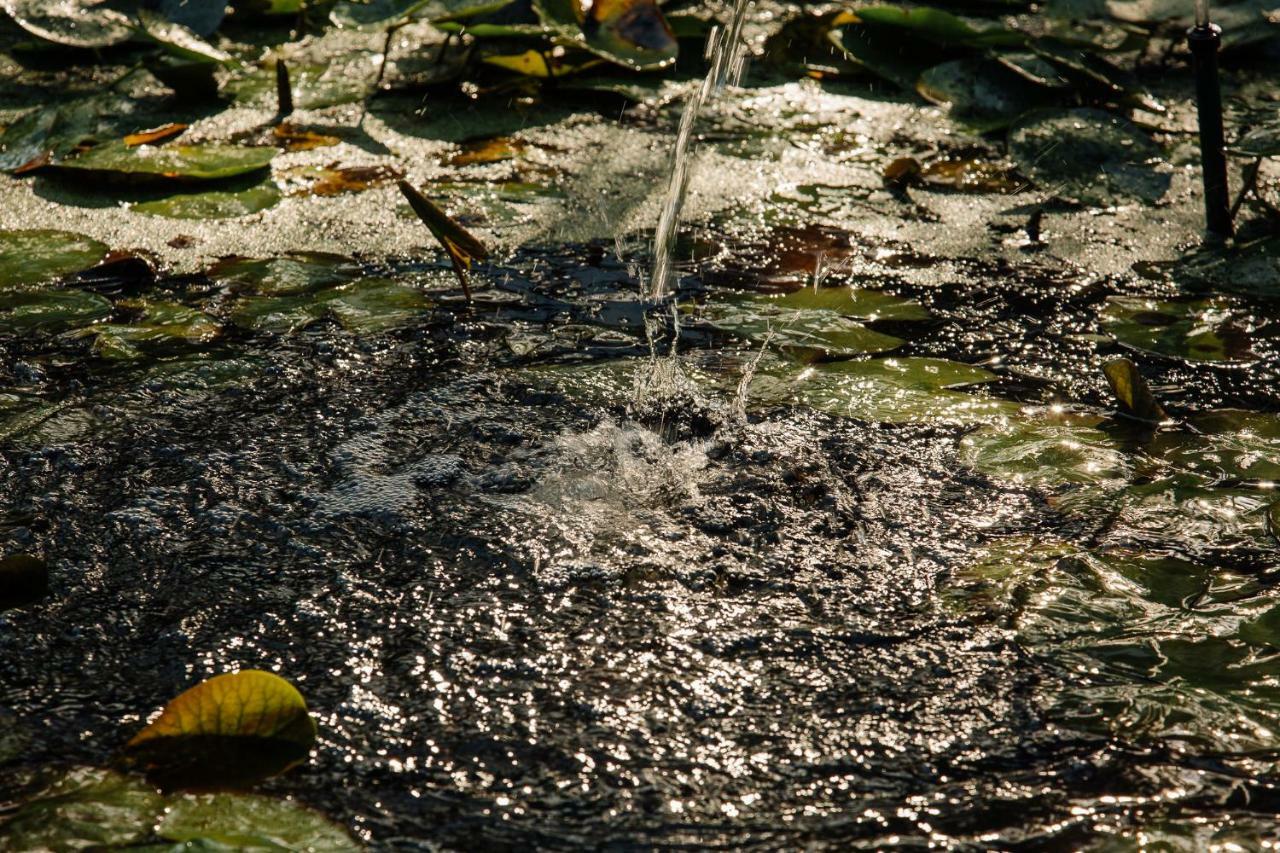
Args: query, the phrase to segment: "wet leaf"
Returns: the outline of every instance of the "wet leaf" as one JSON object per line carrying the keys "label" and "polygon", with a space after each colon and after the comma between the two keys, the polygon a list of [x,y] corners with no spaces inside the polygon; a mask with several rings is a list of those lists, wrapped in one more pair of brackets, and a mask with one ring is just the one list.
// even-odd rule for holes
{"label": "wet leaf", "polygon": [[283,123],[273,128],[273,136],[287,151],[306,151],[324,147],[330,147],[338,145],[341,141],[338,137],[300,128],[288,123]]}
{"label": "wet leaf", "polygon": [[527,146],[523,141],[506,137],[495,137],[464,144],[461,151],[449,158],[448,163],[455,166],[467,166],[500,162],[516,158]]}
{"label": "wet leaf", "polygon": [[214,677],[180,694],[166,706],[160,716],[129,741],[124,752],[130,763],[146,770],[149,777],[163,788],[206,788],[233,787],[249,784],[284,771],[305,760],[316,738],[316,726],[300,693],[290,683],[274,674],[253,669]]}
{"label": "wet leaf", "polygon": [[1026,189],[1028,185],[1013,169],[1004,164],[972,159],[951,159],[931,162],[922,167],[918,176],[918,182],[930,187],[969,193],[987,193],[1010,194]]}
{"label": "wet leaf", "polygon": [[288,334],[331,315],[348,331],[369,333],[405,325],[430,307],[432,301],[418,286],[377,278],[366,278],[358,281],[315,293],[308,293],[271,297],[248,297],[237,301],[232,310],[231,319],[237,325],[257,331]]}
{"label": "wet leaf", "polygon": [[1142,421],[1158,423],[1165,419],[1165,413],[1154,397],[1145,379],[1131,360],[1123,358],[1107,361],[1103,366],[1103,371],[1122,411],[1129,416]]}
{"label": "wet leaf", "polygon": [[952,117],[983,132],[1006,127],[1024,112],[1042,104],[1053,95],[1051,90],[1038,85],[996,61],[983,58],[966,58],[936,65],[922,72],[916,84],[916,90],[923,97],[935,103],[948,104]]}
{"label": "wet leaf", "polygon": [[243,190],[213,190],[202,192],[180,193],[132,204],[129,208],[134,212],[167,218],[203,221],[235,218],[250,215],[273,207],[282,199],[282,194],[274,181],[267,181]]}
{"label": "wet leaf", "polygon": [[597,64],[599,60],[583,59],[576,61],[570,56],[556,56],[547,50],[532,49],[516,54],[488,54],[481,57],[482,62],[528,77],[547,79],[573,74]]}
{"label": "wet leaf", "polygon": [[225,0],[147,0],[148,6],[163,19],[177,24],[202,37],[212,35],[219,27],[225,18],[228,6]]}
{"label": "wet leaf", "polygon": [[1245,331],[1251,324],[1229,301],[1221,298],[1187,301],[1158,300],[1135,297],[1109,297],[1101,312],[1102,328],[1119,342],[1133,348],[1194,361],[1214,362],[1247,361],[1256,358],[1251,350],[1249,333]]}
{"label": "wet leaf", "polygon": [[1,829],[14,849],[29,850],[133,849],[138,850],[234,850],[261,853],[284,850],[307,850],[316,853],[357,853],[361,848],[343,830],[315,812],[289,801],[248,794],[162,794],[140,780],[111,770],[83,767],[70,770],[33,797],[17,807]]}
{"label": "wet leaf", "polygon": [[267,259],[232,258],[221,261],[208,271],[208,276],[221,286],[237,292],[246,292],[267,295],[284,295],[300,293],[340,284],[354,279],[361,271],[352,259],[341,255],[322,253],[295,253]]}
{"label": "wet leaf", "polygon": [[911,321],[929,319],[930,313],[914,299],[893,296],[880,291],[847,287],[807,287],[787,294],[754,296],[752,302],[763,307],[772,306],[778,308],[808,310],[820,309],[867,321],[888,320]]}
{"label": "wet leaf", "polygon": [[133,24],[127,15],[103,5],[80,2],[51,2],[47,0],[4,0],[0,5],[19,26],[41,39],[70,47],[93,48],[107,47],[127,41],[133,34]]}
{"label": "wet leaf", "polygon": [[34,285],[44,283],[92,267],[106,256],[108,249],[106,245],[82,235],[64,231],[50,230],[17,230],[13,231],[0,231],[0,290],[22,285]]}
{"label": "wet leaf", "polygon": [[[351,56],[336,57],[330,64],[290,63],[288,67],[293,101],[296,109],[315,110],[338,105],[363,101],[370,93],[374,79],[367,53],[358,53]],[[240,103],[270,104],[273,109],[278,106],[277,81],[275,61],[266,65],[238,74],[224,85],[223,91]]]}
{"label": "wet leaf", "polygon": [[24,289],[20,290],[0,290],[0,333],[7,332],[23,335],[38,332],[51,334],[93,323],[109,316],[112,311],[111,303],[99,295],[75,289]]}
{"label": "wet leaf", "polygon": [[414,211],[445,249],[469,301],[471,297],[469,288],[468,275],[473,260],[486,260],[489,252],[477,239],[450,218],[437,206],[405,181],[401,180],[398,185],[403,195],[409,202]]}
{"label": "wet leaf", "polygon": [[582,31],[587,49],[615,62],[637,70],[646,70],[660,68],[674,63],[678,52],[678,43],[655,0],[595,0],[582,23]]}
{"label": "wet leaf", "polygon": [[[860,23],[902,31],[940,45],[980,48],[1017,46],[1024,42],[1025,37],[1018,33],[998,26],[980,29],[954,14],[941,9],[925,6],[910,8],[884,5],[860,8],[846,16],[850,23]],[[837,19],[837,25],[843,22]]]}
{"label": "wet leaf", "polygon": [[1070,483],[1105,485],[1126,480],[1132,469],[1126,455],[1115,440],[1097,427],[1104,419],[1099,416],[1072,416],[1042,412],[1036,417],[1025,417],[986,426],[966,436],[961,443],[961,460],[979,471],[1016,482],[1043,485]]}
{"label": "wet leaf", "polygon": [[45,562],[30,554],[20,553],[0,558],[0,611],[27,606],[39,601],[49,594],[49,570]]}
{"label": "wet leaf", "polygon": [[122,142],[112,142],[97,146],[82,154],[59,164],[61,169],[114,173],[128,176],[203,181],[219,180],[248,174],[268,168],[277,153],[273,148],[254,148],[217,144],[148,146],[129,147]]}
{"label": "wet leaf", "polygon": [[1021,118],[1010,130],[1008,140],[1010,154],[1023,174],[1028,175],[1047,193],[1092,204],[1111,205],[1118,199],[1138,199],[1153,203],[1164,197],[1170,184],[1170,175],[1154,168],[1160,150],[1139,128],[1122,118],[1094,109],[1035,111]]}
{"label": "wet leaf", "polygon": [[955,387],[989,382],[997,377],[978,367],[940,359],[909,357],[823,363],[799,368],[776,365],[763,366],[751,386],[750,401],[770,405],[798,404],[834,414],[880,423],[991,423],[1016,415],[1021,407],[1009,401],[950,390]]}
{"label": "wet leaf", "polygon": [[138,11],[138,19],[146,36],[177,57],[183,60],[212,63],[226,65],[234,62],[231,55],[211,45],[182,23],[169,19],[157,12],[145,8]]}
{"label": "wet leaf", "polygon": [[312,195],[327,197],[350,193],[357,193],[393,182],[403,177],[402,173],[388,166],[356,167],[343,168],[334,164],[327,167],[300,167],[281,173],[280,182],[286,192],[291,195]]}
{"label": "wet leaf", "polygon": [[803,361],[827,358],[846,358],[857,355],[894,349],[905,342],[901,339],[874,331],[834,310],[792,308],[777,304],[767,296],[739,304],[717,306],[709,310],[709,317],[718,327],[743,336],[754,342],[762,343],[768,340],[771,345]]}
{"label": "wet leaf", "polygon": [[98,324],[74,333],[72,337],[94,337],[93,350],[98,357],[111,360],[132,360],[142,357],[141,345],[196,345],[210,342],[220,334],[221,329],[218,323],[206,314],[178,303],[155,301],[143,303],[141,317],[133,324]]}
{"label": "wet leaf", "polygon": [[1182,470],[1190,470],[1211,479],[1238,479],[1268,481],[1280,481],[1280,416],[1269,413],[1238,410],[1219,410],[1193,414],[1186,419],[1188,429],[1163,431],[1156,434],[1147,451]]}
{"label": "wet leaf", "polygon": [[179,135],[189,128],[187,124],[172,123],[148,130],[140,131],[125,136],[123,140],[125,145],[131,147],[141,145],[154,144],[168,140]]}

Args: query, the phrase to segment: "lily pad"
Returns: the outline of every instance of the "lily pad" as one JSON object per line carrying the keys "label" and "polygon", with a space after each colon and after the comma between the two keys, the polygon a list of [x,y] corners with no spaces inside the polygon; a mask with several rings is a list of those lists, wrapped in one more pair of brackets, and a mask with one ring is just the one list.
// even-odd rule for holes
{"label": "lily pad", "polygon": [[954,118],[983,132],[1006,127],[1024,112],[1042,104],[1052,96],[1052,89],[1040,86],[995,60],[981,58],[966,58],[936,65],[922,72],[916,84],[917,93],[931,102],[948,105]]}
{"label": "lily pad", "polygon": [[930,314],[920,303],[912,299],[893,296],[880,291],[846,287],[813,288],[809,287],[782,295],[763,295],[752,297],[752,304],[789,309],[831,311],[841,315],[867,321],[887,320],[910,321],[929,319]]}
{"label": "lily pad", "polygon": [[950,390],[956,387],[994,381],[995,375],[978,367],[940,359],[908,357],[826,363],[800,367],[776,365],[763,366],[751,386],[750,398],[753,402],[773,405],[798,404],[834,414],[883,423],[990,423],[1016,415],[1021,406],[1009,401]]}
{"label": "lily pad", "polygon": [[97,146],[82,154],[58,164],[63,169],[105,172],[144,178],[182,179],[192,181],[214,181],[248,174],[268,168],[277,153],[276,149],[263,147],[256,148],[217,144],[149,146],[128,146],[121,140]]}
{"label": "lily pad", "polygon": [[1151,454],[1181,469],[1189,470],[1212,479],[1230,479],[1234,478],[1280,482],[1280,415],[1239,410],[1218,410],[1191,415],[1187,420],[1188,430],[1175,431],[1171,430],[1157,433],[1148,449]]}
{"label": "lily pad", "polygon": [[54,230],[16,230],[12,231],[0,231],[0,290],[22,285],[36,285],[84,270],[100,262],[108,251],[107,245],[77,233]]}
{"label": "lily pad", "polygon": [[1194,361],[1215,362],[1249,361],[1255,358],[1251,350],[1247,322],[1227,299],[1217,298],[1189,301],[1158,300],[1133,297],[1110,297],[1101,313],[1102,328],[1122,343],[1137,349]]}
{"label": "lily pad", "polygon": [[138,12],[139,21],[145,34],[180,59],[192,61],[228,64],[233,62],[231,55],[211,45],[190,28],[182,23],[171,19],[160,13],[144,8]]}
{"label": "lily pad", "polygon": [[1043,189],[1055,195],[1091,204],[1110,205],[1118,200],[1133,199],[1154,203],[1164,196],[1170,184],[1170,174],[1156,170],[1160,150],[1137,126],[1120,117],[1095,109],[1034,111],[1021,119],[1010,129],[1008,140],[1009,151],[1022,173],[1032,178]]}
{"label": "lily pad", "polygon": [[166,796],[136,778],[103,768],[73,768],[19,807],[0,826],[0,832],[15,850],[139,849],[162,850],[233,850],[259,852],[306,849],[318,853],[357,853],[361,848],[346,832],[317,813],[290,801],[245,794],[176,794]]}
{"label": "lily pad", "polygon": [[137,213],[168,218],[197,220],[202,221],[240,217],[263,211],[276,205],[284,197],[274,182],[267,181],[244,190],[212,190],[203,192],[181,193],[131,205],[130,209]]}
{"label": "lily pad", "polygon": [[147,771],[149,779],[163,788],[210,788],[243,786],[282,772],[305,760],[316,738],[316,726],[300,693],[289,682],[271,673],[253,669],[214,677],[180,694],[167,705],[159,717],[130,740],[124,754],[131,764]]}
{"label": "lily pad", "polygon": [[268,295],[284,295],[300,293],[331,286],[352,280],[360,273],[360,268],[353,260],[345,256],[325,253],[295,253],[267,259],[241,258],[229,258],[214,265],[208,272],[209,277],[222,286],[236,291]]}
{"label": "lily pad", "polygon": [[1101,417],[1055,415],[1050,412],[1042,412],[1040,417],[1006,421],[986,426],[966,436],[961,443],[961,460],[979,471],[1016,482],[1043,485],[1074,483],[1101,485],[1124,481],[1130,475],[1132,466],[1116,441],[1097,427],[1103,421]]}
{"label": "lily pad", "polygon": [[0,331],[27,335],[34,332],[55,333],[86,325],[110,316],[113,304],[99,295],[76,289],[26,289],[18,290],[0,291]]}
{"label": "lily pad", "polygon": [[99,357],[115,360],[131,360],[141,357],[140,345],[187,344],[205,344],[220,335],[221,328],[214,319],[197,310],[177,303],[157,301],[147,301],[142,306],[142,314],[138,322],[131,324],[98,324],[74,333],[75,337],[94,337],[93,350]]}
{"label": "lily pad", "polygon": [[2,7],[19,26],[39,38],[62,45],[84,48],[100,48],[122,43],[132,37],[134,31],[132,22],[126,14],[103,5],[80,2],[50,2],[46,0],[3,0]]}
{"label": "lily pad", "polygon": [[797,309],[757,299],[749,302],[714,307],[708,311],[709,318],[719,327],[760,343],[767,341],[773,346],[803,361],[825,358],[843,358],[893,349],[905,343],[902,339],[871,330],[862,324],[836,311],[820,309]]}

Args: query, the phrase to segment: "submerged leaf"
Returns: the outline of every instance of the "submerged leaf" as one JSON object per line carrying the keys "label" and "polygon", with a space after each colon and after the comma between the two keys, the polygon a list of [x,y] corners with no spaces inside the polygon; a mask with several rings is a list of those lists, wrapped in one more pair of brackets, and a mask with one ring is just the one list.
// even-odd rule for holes
{"label": "submerged leaf", "polygon": [[437,206],[404,180],[399,180],[398,186],[414,211],[445,249],[463,288],[467,301],[471,299],[468,274],[473,260],[487,260],[489,251],[477,239],[450,218]]}
{"label": "submerged leaf", "polygon": [[253,669],[214,677],[182,693],[165,707],[160,716],[128,742],[124,752],[131,763],[146,770],[150,778],[165,788],[202,788],[235,787],[281,773],[305,759],[316,737],[316,726],[300,693],[289,682],[271,673]]}
{"label": "submerged leaf", "polygon": [[1248,316],[1244,315],[1227,300],[1220,298],[1197,300],[1158,300],[1136,297],[1110,297],[1103,308],[1101,318],[1103,328],[1121,343],[1136,349],[1202,362],[1248,361],[1256,358],[1250,347],[1250,334],[1246,329],[1253,325]]}

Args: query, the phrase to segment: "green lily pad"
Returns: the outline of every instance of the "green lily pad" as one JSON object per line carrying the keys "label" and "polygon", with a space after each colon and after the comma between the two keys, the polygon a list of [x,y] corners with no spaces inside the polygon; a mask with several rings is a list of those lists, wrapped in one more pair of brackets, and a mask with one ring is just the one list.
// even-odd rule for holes
{"label": "green lily pad", "polygon": [[1037,418],[1004,421],[986,426],[966,436],[961,443],[961,460],[978,471],[1016,482],[1040,485],[1056,485],[1066,483],[1082,483],[1101,485],[1125,481],[1131,473],[1132,466],[1116,441],[1096,426],[1104,420],[1099,416],[1070,416],[1042,411]]}
{"label": "green lily pad", "polygon": [[22,285],[38,285],[92,267],[101,261],[108,251],[107,245],[77,233],[54,230],[16,230],[12,231],[0,231],[0,290]]}
{"label": "green lily pad", "polygon": [[207,42],[189,27],[152,10],[144,8],[139,10],[138,17],[144,33],[179,59],[228,65],[234,61],[231,55]]}
{"label": "green lily pad", "polygon": [[501,9],[509,0],[340,0],[330,12],[330,20],[340,27],[363,27],[408,20],[416,16],[434,21],[473,16]]}
{"label": "green lily pad", "polygon": [[359,266],[351,259],[345,256],[325,253],[294,253],[266,259],[232,258],[219,262],[208,271],[208,276],[221,286],[240,292],[274,296],[302,293],[343,283],[354,279],[360,272]]}
{"label": "green lily pad", "polygon": [[1081,86],[1098,90],[1110,98],[1115,98],[1153,112],[1163,113],[1166,109],[1145,90],[1135,75],[1089,49],[1053,37],[1033,41],[1030,46],[1034,53],[1055,66],[1069,79]]}
{"label": "green lily pad", "polygon": [[856,9],[852,14],[858,20],[865,24],[903,31],[939,45],[978,48],[1007,47],[1020,45],[1026,40],[1022,34],[997,26],[980,29],[968,21],[942,9],[925,6],[910,8],[884,5]]}
{"label": "green lily pad", "polygon": [[321,853],[357,853],[361,848],[348,834],[322,816],[293,802],[246,794],[182,794],[166,796],[136,778],[105,769],[74,768],[16,809],[0,828],[14,850],[70,850],[112,848],[142,849],[147,842],[156,845],[148,849],[271,851],[304,849]]}
{"label": "green lily pad", "polygon": [[1164,196],[1170,184],[1170,175],[1155,168],[1160,150],[1137,126],[1115,115],[1094,109],[1035,111],[1023,117],[1010,129],[1008,138],[1009,152],[1022,173],[1032,178],[1045,190],[1059,196],[1091,204],[1112,205],[1118,200],[1133,199],[1154,203]]}
{"label": "green lily pad", "polygon": [[867,321],[888,320],[911,321],[928,319],[931,315],[920,303],[912,299],[894,296],[874,290],[844,287],[807,288],[782,295],[764,295],[752,297],[751,302],[758,305],[801,310],[827,310],[845,316]]}
{"label": "green lily pad", "polygon": [[772,364],[762,366],[750,389],[750,401],[772,405],[798,404],[834,414],[883,423],[991,423],[1016,415],[1021,407],[1010,401],[955,391],[953,387],[984,383],[996,379],[995,375],[978,367],[940,359],[909,357],[826,363],[800,367]]}
{"label": "green lily pad", "polygon": [[1256,357],[1251,351],[1247,325],[1228,300],[1218,298],[1190,301],[1175,301],[1128,297],[1110,297],[1101,312],[1102,328],[1119,342],[1138,349],[1194,361],[1215,362],[1249,361]]}
{"label": "green lily pad", "polygon": [[93,323],[110,315],[112,311],[112,304],[101,296],[80,290],[37,289],[0,291],[0,332],[27,334],[34,332],[55,333]]}
{"label": "green lily pad", "polygon": [[821,358],[841,358],[893,349],[905,343],[901,339],[872,330],[858,322],[835,311],[816,309],[798,309],[754,300],[748,303],[716,306],[708,310],[708,315],[717,326],[757,342],[769,341],[771,345],[806,361]]}
{"label": "green lily pad", "polygon": [[1236,478],[1249,480],[1280,481],[1280,415],[1239,410],[1218,410],[1191,415],[1187,420],[1190,430],[1162,431],[1155,435],[1148,449],[1150,454],[1180,468],[1214,479]]}
{"label": "green lily pad", "polygon": [[129,147],[121,140],[97,146],[78,156],[57,164],[64,169],[114,173],[139,178],[160,178],[196,181],[214,181],[244,175],[268,168],[277,153],[276,149],[263,147],[255,148],[216,144],[147,146]]}
{"label": "green lily pad", "polygon": [[172,344],[196,345],[209,342],[220,334],[222,328],[214,319],[195,309],[176,303],[158,301],[145,303],[140,321],[133,324],[98,324],[74,333],[75,337],[94,336],[93,351],[99,357],[111,360],[132,360],[142,357],[141,346]]}
{"label": "green lily pad", "polygon": [[275,206],[284,197],[274,182],[267,181],[250,188],[238,191],[224,190],[177,194],[131,205],[130,209],[137,213],[168,218],[198,220],[202,221],[233,218],[250,215]]}
{"label": "green lily pad", "polygon": [[367,278],[315,293],[300,293],[282,296],[248,297],[238,300],[232,308],[231,319],[235,324],[252,330],[288,334],[327,316],[333,316],[344,328],[354,332],[375,332],[405,325],[430,307],[432,301],[419,287],[380,278]]}
{"label": "green lily pad", "polygon": [[[363,101],[370,93],[376,74],[369,66],[372,53],[359,52],[327,64],[289,63],[290,86],[295,107],[299,109],[315,110],[338,105]],[[223,93],[241,103],[276,103],[277,89],[275,63],[237,74],[223,86]]]}
{"label": "green lily pad", "polygon": [[20,27],[41,39],[63,45],[82,48],[100,48],[122,43],[132,37],[134,30],[131,20],[125,14],[102,5],[78,2],[50,2],[46,0],[4,0],[0,5]]}

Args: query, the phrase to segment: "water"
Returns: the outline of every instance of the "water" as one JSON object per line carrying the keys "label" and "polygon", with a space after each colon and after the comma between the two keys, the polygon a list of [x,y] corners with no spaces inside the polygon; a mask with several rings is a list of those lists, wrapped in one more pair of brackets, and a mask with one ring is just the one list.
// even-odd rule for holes
{"label": "water", "polygon": [[710,65],[707,76],[685,104],[671,156],[671,166],[667,189],[655,234],[652,254],[653,264],[648,295],[651,300],[661,299],[670,289],[676,234],[687,193],[694,153],[693,136],[700,112],[709,99],[729,85],[736,85],[744,67],[745,45],[742,39],[742,31],[751,0],[735,0],[730,21],[726,29],[715,28],[709,37],[706,50]]}

